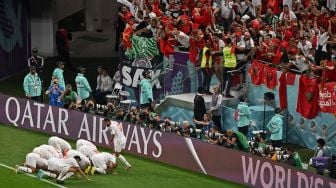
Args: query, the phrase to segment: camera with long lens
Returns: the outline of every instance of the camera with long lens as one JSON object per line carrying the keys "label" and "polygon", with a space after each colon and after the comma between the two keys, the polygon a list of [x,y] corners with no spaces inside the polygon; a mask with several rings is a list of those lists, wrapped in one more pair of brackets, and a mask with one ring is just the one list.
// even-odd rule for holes
{"label": "camera with long lens", "polygon": [[169,121],[169,124],[173,127],[181,127],[182,124],[179,122]]}
{"label": "camera with long lens", "polygon": [[335,179],[336,179],[336,155],[332,155],[332,156],[329,163],[329,177]]}
{"label": "camera with long lens", "polygon": [[209,132],[208,135],[209,138],[214,139],[219,139],[223,138],[224,134],[218,133],[213,133]]}
{"label": "camera with long lens", "polygon": [[275,154],[276,152],[276,157],[277,161],[286,161],[287,160],[289,156],[286,151],[276,151]]}
{"label": "camera with long lens", "polygon": [[278,147],[274,147],[271,145],[266,145],[265,152],[267,154],[272,154],[277,151],[283,151],[283,148]]}

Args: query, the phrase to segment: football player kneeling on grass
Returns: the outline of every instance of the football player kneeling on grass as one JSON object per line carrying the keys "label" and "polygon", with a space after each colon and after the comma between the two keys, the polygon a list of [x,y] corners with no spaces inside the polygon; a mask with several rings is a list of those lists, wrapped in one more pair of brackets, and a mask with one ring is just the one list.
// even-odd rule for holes
{"label": "football player kneeling on grass", "polygon": [[57,151],[55,148],[49,145],[44,144],[34,148],[32,152],[33,153],[40,154],[38,155],[42,156],[40,157],[45,159],[48,160],[52,158],[61,158],[63,157],[62,153],[58,152]]}
{"label": "football player kneeling on grass", "polygon": [[31,174],[36,172],[38,168],[39,169],[46,169],[47,167],[47,160],[40,157],[40,155],[35,153],[28,153],[26,156],[26,160],[23,166],[16,165],[15,168],[15,173],[22,172],[30,173]]}
{"label": "football player kneeling on grass", "polygon": [[113,175],[113,168],[116,168],[117,166],[116,160],[115,156],[109,153],[105,152],[100,152],[102,153],[95,154],[91,159],[94,166],[94,170],[99,173],[102,174],[106,174],[107,172],[111,172]]}
{"label": "football player kneeling on grass", "polygon": [[96,149],[97,151],[97,148],[94,144],[87,140],[82,139],[78,139],[80,140],[77,140],[76,145],[76,150],[78,150],[83,146],[89,146]]}
{"label": "football player kneeling on grass", "polygon": [[78,163],[81,169],[83,170],[87,168],[87,167],[91,165],[90,159],[80,152],[76,150],[71,149],[71,150],[68,151],[65,157],[66,158],[74,158],[75,156],[79,156],[81,159]]}
{"label": "football player kneeling on grass", "polygon": [[61,138],[56,136],[51,136],[53,137],[50,137],[48,141],[48,145],[53,146],[57,151],[62,153],[64,157],[67,154],[65,153],[71,149],[71,145],[68,142]]}
{"label": "football player kneeling on grass", "polygon": [[64,184],[65,180],[70,177],[75,173],[77,173],[79,177],[80,175],[85,177],[89,182],[90,180],[79,167],[79,163],[82,159],[78,156],[74,156],[73,158],[69,158],[63,159],[53,158],[49,160],[48,161],[48,171],[40,170],[38,171],[37,176],[40,180],[45,175],[46,175],[53,178],[57,178],[56,182],[60,184]]}

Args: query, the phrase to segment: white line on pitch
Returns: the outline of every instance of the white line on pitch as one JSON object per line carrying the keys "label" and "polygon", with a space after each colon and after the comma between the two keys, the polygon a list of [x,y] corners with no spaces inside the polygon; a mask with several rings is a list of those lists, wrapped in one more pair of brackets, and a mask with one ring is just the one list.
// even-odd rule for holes
{"label": "white line on pitch", "polygon": [[[61,188],[66,188],[65,186],[59,185],[50,181],[43,179],[39,179],[44,182],[55,186]],[[8,169],[13,170],[15,170],[15,168],[8,166],[2,163],[0,163],[0,167],[1,166]],[[37,177],[31,174],[26,173],[22,173],[33,178],[36,178],[37,180]]]}

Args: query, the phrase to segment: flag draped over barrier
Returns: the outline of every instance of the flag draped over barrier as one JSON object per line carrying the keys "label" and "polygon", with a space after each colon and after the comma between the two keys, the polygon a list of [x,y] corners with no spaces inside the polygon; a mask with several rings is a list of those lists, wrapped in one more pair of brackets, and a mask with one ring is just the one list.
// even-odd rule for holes
{"label": "flag draped over barrier", "polygon": [[299,82],[298,102],[297,103],[297,112],[301,114],[302,116],[306,118],[311,119],[317,116],[319,111],[320,110],[318,101],[319,97],[319,88],[318,79],[316,78],[312,78],[305,75],[301,75]]}

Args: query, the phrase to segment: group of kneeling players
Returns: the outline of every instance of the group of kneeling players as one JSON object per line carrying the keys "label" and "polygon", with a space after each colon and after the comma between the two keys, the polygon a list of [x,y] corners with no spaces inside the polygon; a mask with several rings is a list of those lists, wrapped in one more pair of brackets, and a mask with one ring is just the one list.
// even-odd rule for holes
{"label": "group of kneeling players", "polygon": [[34,148],[31,152],[26,155],[26,160],[23,166],[15,165],[15,172],[36,173],[36,176],[40,179],[46,176],[56,179],[56,182],[60,184],[64,184],[65,180],[70,177],[76,172],[78,176],[82,176],[91,181],[86,174],[90,174],[92,175],[96,172],[101,174],[114,173],[113,169],[117,167],[116,158],[120,159],[124,164],[127,171],[131,166],[124,157],[120,154],[121,150],[125,147],[126,139],[123,133],[122,126],[120,123],[104,119],[104,122],[111,132],[112,138],[109,144],[113,144],[113,154],[106,152],[99,152],[96,146],[89,141],[82,139],[77,140],[76,145],[76,149],[72,149],[70,144],[63,139],[56,136],[49,137],[48,144],[44,144]]}

